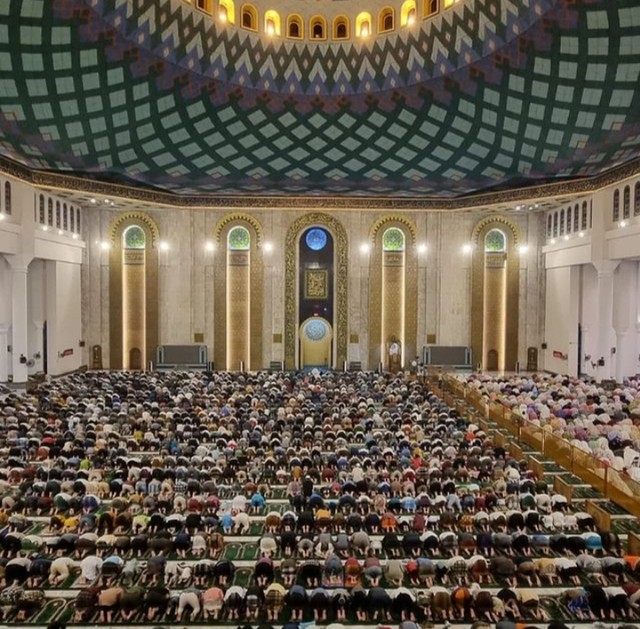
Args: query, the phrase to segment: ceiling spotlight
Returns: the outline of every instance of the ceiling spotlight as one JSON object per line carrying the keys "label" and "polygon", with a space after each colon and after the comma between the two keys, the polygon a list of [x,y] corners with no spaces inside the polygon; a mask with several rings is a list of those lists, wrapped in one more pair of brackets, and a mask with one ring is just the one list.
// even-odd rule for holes
{"label": "ceiling spotlight", "polygon": [[263,247],[265,252],[269,253],[273,251],[273,244],[269,241],[268,241],[264,243]]}
{"label": "ceiling spotlight", "polygon": [[58,231],[58,235],[63,235],[64,233],[62,229],[59,229]]}
{"label": "ceiling spotlight", "polygon": [[566,241],[570,240],[569,239],[569,235],[565,235],[563,239]]}
{"label": "ceiling spotlight", "polygon": [[418,253],[422,254],[426,253],[428,248],[426,243],[420,243],[418,246]]}
{"label": "ceiling spotlight", "polygon": [[93,205],[94,204],[96,203],[96,199],[95,198],[91,198],[90,201]]}
{"label": "ceiling spotlight", "polygon": [[521,244],[518,248],[519,253],[522,255],[526,254],[528,251],[528,245],[524,244]]}
{"label": "ceiling spotlight", "polygon": [[550,240],[550,244],[556,244],[556,240],[557,239],[553,238]]}
{"label": "ceiling spotlight", "polygon": [[472,244],[470,243],[465,243],[462,247],[462,252],[465,254],[469,254],[472,252],[473,248]]}
{"label": "ceiling spotlight", "polygon": [[622,220],[621,222],[620,220],[619,226],[621,227],[625,227],[627,226],[627,222],[626,220]]}
{"label": "ceiling spotlight", "polygon": [[46,231],[45,232],[49,230],[49,227],[47,225],[43,225],[42,227],[42,231]]}
{"label": "ceiling spotlight", "polygon": [[266,28],[266,33],[268,36],[272,36],[275,34],[275,30],[273,25],[272,24],[268,24]]}
{"label": "ceiling spotlight", "polygon": [[159,243],[159,247],[161,251],[167,251],[169,250],[169,246],[168,242],[164,241],[162,241]]}
{"label": "ceiling spotlight", "polygon": [[72,236],[73,239],[76,240],[80,237],[79,236],[77,233],[74,233]]}
{"label": "ceiling spotlight", "polygon": [[109,204],[110,202],[110,200],[109,199],[105,199],[104,202],[105,204]]}
{"label": "ceiling spotlight", "polygon": [[521,205],[517,205],[515,208],[516,210],[520,210],[522,207]]}
{"label": "ceiling spotlight", "polygon": [[368,243],[362,243],[360,246],[360,251],[362,254],[366,254],[369,252],[370,248],[370,247]]}
{"label": "ceiling spotlight", "polygon": [[219,12],[219,18],[221,22],[226,23],[227,21],[227,11],[226,7],[222,6],[221,5]]}
{"label": "ceiling spotlight", "polygon": [[6,220],[5,219],[5,214],[1,213],[0,214],[0,221]]}
{"label": "ceiling spotlight", "polygon": [[215,247],[214,242],[209,240],[205,242],[205,249],[208,251],[214,251]]}
{"label": "ceiling spotlight", "polygon": [[410,26],[414,25],[416,21],[415,14],[411,13],[412,14],[409,14],[407,21],[408,25]]}
{"label": "ceiling spotlight", "polygon": [[580,231],[578,235],[579,235],[580,238],[583,238],[585,234],[583,231]]}
{"label": "ceiling spotlight", "polygon": [[106,251],[110,249],[110,243],[106,241],[102,241],[100,244],[101,250]]}

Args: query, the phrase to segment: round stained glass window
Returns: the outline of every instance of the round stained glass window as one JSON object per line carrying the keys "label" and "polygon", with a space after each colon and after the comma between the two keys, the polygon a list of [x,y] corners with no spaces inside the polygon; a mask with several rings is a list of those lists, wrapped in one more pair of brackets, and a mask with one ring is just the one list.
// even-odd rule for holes
{"label": "round stained glass window", "polygon": [[404,233],[399,228],[390,228],[385,231],[383,237],[383,249],[386,251],[403,251],[405,243]]}
{"label": "round stained glass window", "polygon": [[248,230],[243,227],[235,227],[230,230],[228,237],[228,247],[232,250],[248,250],[250,247],[250,235]]}
{"label": "round stained glass window", "polygon": [[304,331],[306,336],[311,340],[317,341],[322,340],[326,336],[327,332],[327,328],[324,322],[319,320],[310,320],[305,326]]}
{"label": "round stained glass window", "polygon": [[145,234],[143,229],[137,225],[133,225],[124,231],[124,248],[129,249],[145,249]]}
{"label": "round stained glass window", "polygon": [[319,251],[323,249],[326,245],[328,240],[327,234],[325,230],[318,228],[311,228],[307,233],[305,239],[307,246],[311,249],[315,251]]}
{"label": "round stained glass window", "polygon": [[504,252],[506,248],[506,244],[505,237],[502,231],[497,229],[493,229],[486,234],[485,241],[485,252]]}

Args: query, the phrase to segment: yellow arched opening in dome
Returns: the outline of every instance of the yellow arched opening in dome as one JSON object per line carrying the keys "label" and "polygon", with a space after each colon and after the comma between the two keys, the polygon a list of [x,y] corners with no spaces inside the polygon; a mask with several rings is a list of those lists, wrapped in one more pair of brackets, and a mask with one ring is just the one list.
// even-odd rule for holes
{"label": "yellow arched opening in dome", "polygon": [[267,35],[271,35],[280,36],[281,32],[281,23],[279,14],[274,10],[267,10],[265,13],[265,31]]}
{"label": "yellow arched opening in dome", "polygon": [[449,8],[455,4],[457,4],[459,0],[444,0],[444,7],[445,9]]}
{"label": "yellow arched opening in dome", "polygon": [[392,7],[385,7],[380,10],[378,17],[378,33],[384,33],[389,32],[393,30],[395,25],[394,22],[394,11]]}
{"label": "yellow arched opening in dome", "polygon": [[371,15],[367,12],[361,12],[356,18],[356,36],[363,38],[367,37],[371,34],[372,26],[372,22]]}
{"label": "yellow arched opening in dome", "polygon": [[233,0],[220,0],[219,4],[218,15],[219,20],[224,23],[227,22],[231,24],[235,24],[235,6]]}
{"label": "yellow arched opening in dome", "polygon": [[402,5],[401,8],[400,25],[402,26],[413,25],[416,21],[416,0],[405,0]]}
{"label": "yellow arched opening in dome", "polygon": [[423,0],[423,18],[431,17],[437,14],[439,9],[439,0]]}
{"label": "yellow arched opening in dome", "polygon": [[287,37],[293,39],[303,39],[304,35],[304,24],[303,20],[301,16],[297,14],[292,14],[287,17]]}
{"label": "yellow arched opening in dome", "polygon": [[258,20],[258,16],[256,8],[250,4],[243,4],[241,10],[241,26],[246,29],[254,31],[257,31]]}
{"label": "yellow arched opening in dome", "polygon": [[343,15],[339,15],[334,18],[333,23],[333,39],[338,40],[344,40],[349,38],[349,21],[347,17]]}
{"label": "yellow arched opening in dome", "polygon": [[326,21],[324,17],[319,15],[313,16],[310,21],[310,35],[311,39],[316,40],[326,40],[327,36],[327,26]]}
{"label": "yellow arched opening in dome", "polygon": [[213,0],[196,0],[195,4],[198,9],[209,14],[212,14],[213,6]]}

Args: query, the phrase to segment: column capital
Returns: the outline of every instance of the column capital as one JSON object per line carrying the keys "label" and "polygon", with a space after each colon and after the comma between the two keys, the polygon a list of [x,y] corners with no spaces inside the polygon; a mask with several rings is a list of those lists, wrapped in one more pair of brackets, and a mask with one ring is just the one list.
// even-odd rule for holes
{"label": "column capital", "polygon": [[601,260],[592,262],[597,272],[598,278],[603,277],[611,277],[616,269],[619,265],[621,261]]}
{"label": "column capital", "polygon": [[6,255],[4,256],[11,268],[12,272],[21,273],[28,273],[28,267],[33,258],[32,256],[23,254],[13,254],[11,255]]}

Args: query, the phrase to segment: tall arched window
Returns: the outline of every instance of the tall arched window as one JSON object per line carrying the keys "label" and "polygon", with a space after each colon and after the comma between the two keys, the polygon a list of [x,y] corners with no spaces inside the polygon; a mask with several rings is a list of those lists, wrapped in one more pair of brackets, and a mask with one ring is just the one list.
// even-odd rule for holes
{"label": "tall arched window", "polygon": [[12,211],[12,196],[11,183],[7,181],[4,186],[4,211],[6,215],[11,215]]}
{"label": "tall arched window", "polygon": [[547,238],[551,238],[552,236],[552,225],[553,217],[550,213],[547,218]]}
{"label": "tall arched window", "polygon": [[573,231],[576,232],[579,230],[579,222],[580,208],[579,204],[575,204],[574,209],[574,222]]}
{"label": "tall arched window", "polygon": [[81,231],[80,212],[80,207],[76,208],[76,233],[80,233]]}
{"label": "tall arched window", "polygon": [[298,15],[290,15],[287,19],[287,37],[294,39],[302,39],[304,35],[303,30],[303,22],[302,18]]}
{"label": "tall arched window", "polygon": [[558,212],[554,212],[553,219],[553,236],[554,238],[558,236]]}
{"label": "tall arched window", "polygon": [[197,8],[205,12],[210,14],[212,13],[213,5],[213,0],[197,0],[196,3]]}
{"label": "tall arched window", "polygon": [[613,222],[618,222],[620,218],[620,193],[618,189],[615,189],[613,196]]}
{"label": "tall arched window", "polygon": [[626,219],[630,218],[631,196],[630,186],[625,186],[623,194],[623,218]]}
{"label": "tall arched window", "polygon": [[70,231],[73,232],[75,231],[75,209],[72,205],[70,208]]}
{"label": "tall arched window", "polygon": [[62,225],[61,220],[62,222],[61,215],[61,205],[60,201],[56,201],[56,209],[55,224],[57,229],[61,229]]}
{"label": "tall arched window", "polygon": [[68,208],[66,203],[63,204],[62,212],[62,216],[63,230],[67,231],[68,229]]}
{"label": "tall arched window", "polygon": [[215,305],[214,328],[214,357],[217,368],[235,371],[262,368],[262,319],[263,287],[262,232],[258,223],[251,217],[243,215],[232,215],[222,219],[216,229],[216,241],[222,245],[220,258],[215,261],[214,300]]}
{"label": "tall arched window", "polygon": [[634,187],[635,192],[634,195],[635,199],[634,204],[634,216],[636,216],[640,215],[640,182],[639,182],[635,184],[635,189]]}
{"label": "tall arched window", "polygon": [[39,223],[44,225],[46,222],[45,204],[45,200],[44,195],[40,194],[39,197]]}
{"label": "tall arched window", "polygon": [[571,233],[572,231],[572,209],[570,205],[567,209],[567,234]]}
{"label": "tall arched window", "polygon": [[581,222],[581,228],[582,230],[586,230],[587,228],[588,214],[588,206],[586,201],[584,201],[582,205]]}
{"label": "tall arched window", "polygon": [[561,208],[560,215],[560,219],[559,234],[560,236],[564,235],[565,229],[565,210]]}
{"label": "tall arched window", "polygon": [[502,217],[488,217],[477,224],[473,232],[472,240],[476,245],[472,250],[471,291],[471,310],[474,314],[471,318],[471,340],[474,362],[481,363],[484,370],[493,371],[511,370],[515,368],[518,358],[518,346],[520,258],[517,253],[517,228]]}
{"label": "tall arched window", "polygon": [[[156,225],[148,215],[138,212],[131,212],[117,217],[111,229],[111,247],[109,255],[110,291],[110,368],[115,369],[144,370],[150,360],[155,360],[154,352],[158,344],[158,234]],[[75,206],[69,206],[68,211],[75,217]]]}

